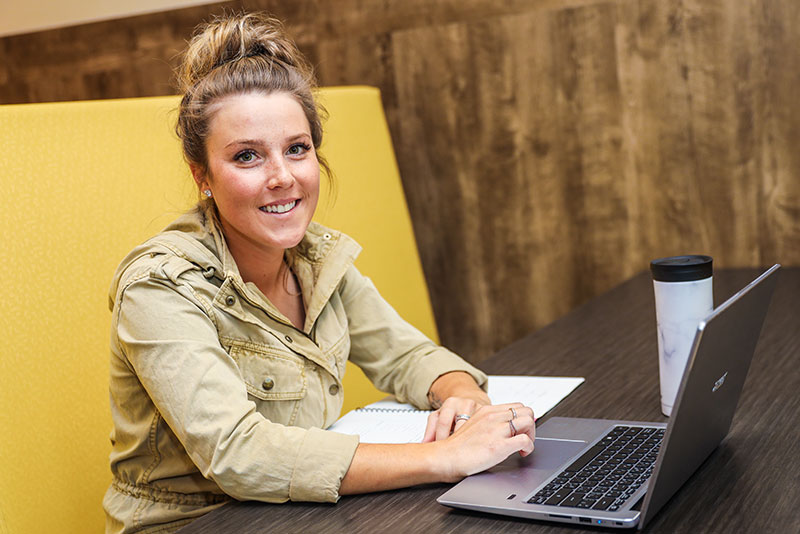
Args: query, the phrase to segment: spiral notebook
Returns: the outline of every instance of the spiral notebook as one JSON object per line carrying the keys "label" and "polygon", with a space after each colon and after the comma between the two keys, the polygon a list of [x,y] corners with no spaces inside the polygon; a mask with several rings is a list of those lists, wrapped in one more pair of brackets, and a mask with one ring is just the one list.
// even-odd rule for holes
{"label": "spiral notebook", "polygon": [[[328,430],[348,434],[359,435],[361,443],[414,443],[422,440],[430,411],[417,409],[410,405],[396,402],[392,396],[385,399],[347,413],[332,425]],[[583,382],[584,378],[574,377],[502,376],[489,375],[488,394],[493,404],[520,402],[532,408],[537,418],[549,411]]]}

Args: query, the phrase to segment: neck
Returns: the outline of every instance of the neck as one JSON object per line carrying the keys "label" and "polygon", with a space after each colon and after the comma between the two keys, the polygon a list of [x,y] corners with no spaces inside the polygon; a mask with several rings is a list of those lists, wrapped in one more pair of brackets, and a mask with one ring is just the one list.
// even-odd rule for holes
{"label": "neck", "polygon": [[226,228],[223,223],[222,227],[230,253],[236,263],[243,281],[253,283],[261,292],[297,329],[302,330],[304,326],[305,316],[305,311],[299,285],[295,279],[284,261],[285,250],[280,248],[267,248],[261,247],[249,240],[244,236]]}
{"label": "neck", "polygon": [[267,297],[283,289],[285,274],[287,267],[284,262],[284,250],[279,248],[269,249],[257,246],[235,232],[228,231],[223,223],[223,231],[229,251],[236,264],[243,281],[254,283]]}

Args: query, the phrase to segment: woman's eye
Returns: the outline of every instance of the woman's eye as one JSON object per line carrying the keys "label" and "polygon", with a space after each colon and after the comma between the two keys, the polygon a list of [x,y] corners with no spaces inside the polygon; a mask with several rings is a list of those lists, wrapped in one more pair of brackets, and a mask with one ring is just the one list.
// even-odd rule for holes
{"label": "woman's eye", "polygon": [[254,161],[256,157],[255,153],[251,150],[247,150],[239,153],[235,156],[235,160],[244,163],[249,163]]}
{"label": "woman's eye", "polygon": [[300,155],[310,150],[310,146],[304,143],[299,143],[294,145],[293,145],[288,149],[287,154],[292,155]]}

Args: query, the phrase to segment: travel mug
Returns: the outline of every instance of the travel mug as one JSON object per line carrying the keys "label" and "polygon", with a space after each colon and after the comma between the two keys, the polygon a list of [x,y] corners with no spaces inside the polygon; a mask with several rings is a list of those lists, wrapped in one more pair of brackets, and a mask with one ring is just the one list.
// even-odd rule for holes
{"label": "travel mug", "polygon": [[712,258],[704,255],[688,255],[663,258],[653,260],[650,265],[654,283],[658,340],[659,369],[662,414],[670,416],[685,369],[699,322],[703,320],[713,311]]}

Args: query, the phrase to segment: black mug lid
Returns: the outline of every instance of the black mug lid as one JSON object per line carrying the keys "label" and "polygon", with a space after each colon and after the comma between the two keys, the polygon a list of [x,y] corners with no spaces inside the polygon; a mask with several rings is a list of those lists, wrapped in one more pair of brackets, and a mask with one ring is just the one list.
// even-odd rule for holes
{"label": "black mug lid", "polygon": [[652,274],[654,280],[668,282],[691,281],[706,279],[712,276],[712,257],[703,255],[683,255],[656,259],[651,261],[650,266]]}

